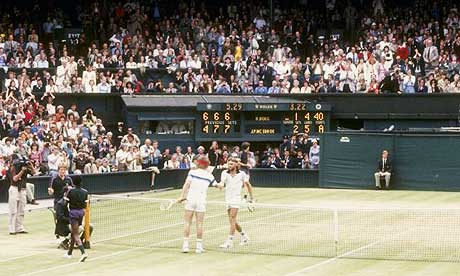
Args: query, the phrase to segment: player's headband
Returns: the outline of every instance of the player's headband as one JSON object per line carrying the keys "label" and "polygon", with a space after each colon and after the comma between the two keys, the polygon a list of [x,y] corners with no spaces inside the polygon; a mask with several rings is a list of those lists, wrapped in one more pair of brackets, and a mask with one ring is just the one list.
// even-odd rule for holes
{"label": "player's headband", "polygon": [[198,165],[203,166],[208,166],[210,162],[209,161],[207,158],[201,158],[203,159],[198,159],[197,162]]}

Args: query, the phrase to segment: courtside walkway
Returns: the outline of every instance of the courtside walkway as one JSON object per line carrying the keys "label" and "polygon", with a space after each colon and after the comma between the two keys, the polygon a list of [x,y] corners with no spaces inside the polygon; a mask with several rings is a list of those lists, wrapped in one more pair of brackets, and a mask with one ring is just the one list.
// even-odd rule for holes
{"label": "courtside walkway", "polygon": [[[38,200],[36,201],[40,204],[39,205],[35,205],[27,204],[26,207],[26,212],[29,211],[46,208],[53,207],[53,199],[46,199],[44,200]],[[6,214],[9,212],[8,207],[8,203],[0,203],[0,215],[2,214]]]}

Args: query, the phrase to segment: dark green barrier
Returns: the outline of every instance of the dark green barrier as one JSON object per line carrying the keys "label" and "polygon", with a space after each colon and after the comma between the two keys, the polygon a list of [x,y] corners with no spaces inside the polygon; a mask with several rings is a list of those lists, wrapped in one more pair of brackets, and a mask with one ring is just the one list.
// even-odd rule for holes
{"label": "dark green barrier", "polygon": [[460,136],[449,134],[404,134],[400,133],[390,134],[342,133],[327,133],[322,136],[321,155],[321,171],[319,179],[320,187],[337,188],[367,188],[372,189],[376,186],[373,174],[375,173],[382,149],[389,149],[394,171],[391,184],[395,189],[445,191],[460,191]]}
{"label": "dark green barrier", "polygon": [[[318,170],[298,170],[294,169],[286,170],[264,169],[252,169],[250,172],[250,178],[251,184],[257,187],[318,187],[318,179],[319,175]],[[162,170],[160,174],[155,177],[155,186],[160,185],[163,187],[168,187],[181,188],[185,180],[189,170]],[[222,170],[216,169],[213,173],[217,181],[220,181]]]}
{"label": "dark green barrier", "polygon": [[[91,174],[83,175],[83,186],[91,193],[114,193],[144,191],[151,189],[151,180],[152,172],[148,171],[141,171],[139,172],[121,172],[102,174]],[[318,187],[318,170],[286,170],[264,169],[254,169],[250,171],[251,179],[251,183],[256,187]],[[161,170],[160,174],[155,176],[155,180],[154,189],[162,189],[171,187],[176,188],[181,188],[185,180],[189,170],[176,169],[178,170]],[[49,186],[50,176],[40,176],[29,178],[29,182],[35,184],[35,197],[38,199],[50,198],[47,190]],[[0,201],[7,201],[7,195],[8,183],[0,184]],[[220,181],[220,177],[222,170],[215,170],[214,173],[217,181]]]}
{"label": "dark green barrier", "polygon": [[395,158],[397,162],[395,180],[399,188],[404,189],[429,190],[440,191],[460,191],[460,136],[448,135],[401,135],[395,137]]}
{"label": "dark green barrier", "polygon": [[372,188],[375,186],[373,173],[376,169],[378,160],[382,149],[387,149],[393,154],[393,135],[366,134],[326,133],[321,138],[321,171],[319,175],[319,186],[331,188]]}
{"label": "dark green barrier", "polygon": [[[140,172],[119,172],[103,174],[89,174],[83,175],[83,186],[91,193],[117,193],[126,192],[145,191],[150,189],[152,171],[142,171]],[[33,177],[29,178],[29,182],[35,184],[35,197],[38,199],[50,198],[47,190],[49,186],[50,178],[49,176],[40,176],[38,177]],[[159,184],[154,187],[157,189],[165,188],[166,186]]]}
{"label": "dark green barrier", "polygon": [[318,187],[319,170],[312,170],[290,169],[286,170],[266,169],[254,169],[250,171],[251,182],[253,186],[258,187],[269,187],[292,188]]}
{"label": "dark green barrier", "polygon": [[155,189],[160,189],[157,187],[161,187],[166,188],[166,187],[181,188],[183,185],[187,176],[189,170],[187,169],[169,169],[167,170],[161,170],[159,174],[155,176],[155,186],[154,184]]}

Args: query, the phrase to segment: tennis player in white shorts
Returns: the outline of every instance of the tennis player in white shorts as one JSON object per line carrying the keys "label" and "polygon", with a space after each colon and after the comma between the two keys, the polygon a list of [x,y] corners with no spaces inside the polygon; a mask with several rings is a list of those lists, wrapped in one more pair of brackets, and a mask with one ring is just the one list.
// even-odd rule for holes
{"label": "tennis player in white shorts", "polygon": [[185,222],[184,229],[184,237],[182,249],[182,252],[187,253],[189,252],[189,243],[190,229],[194,214],[196,219],[197,234],[196,245],[196,253],[200,253],[204,252],[204,249],[202,241],[203,235],[203,222],[206,209],[206,200],[208,188],[211,185],[215,187],[217,186],[213,175],[206,170],[209,165],[209,159],[205,156],[200,156],[196,161],[197,169],[191,170],[190,171],[183,186],[181,195],[177,202],[182,202],[186,200],[184,218]]}
{"label": "tennis player in white shorts", "polygon": [[253,190],[249,180],[249,176],[244,172],[239,170],[239,162],[238,158],[230,158],[228,162],[228,170],[222,172],[221,181],[216,187],[222,188],[225,187],[225,199],[227,206],[227,211],[229,219],[230,227],[228,239],[219,247],[228,249],[233,247],[233,243],[235,231],[239,232],[241,236],[241,240],[240,245],[244,245],[248,244],[249,240],[248,236],[243,231],[241,226],[237,222],[237,214],[241,204],[241,191],[243,187],[247,190],[251,201],[253,196]]}

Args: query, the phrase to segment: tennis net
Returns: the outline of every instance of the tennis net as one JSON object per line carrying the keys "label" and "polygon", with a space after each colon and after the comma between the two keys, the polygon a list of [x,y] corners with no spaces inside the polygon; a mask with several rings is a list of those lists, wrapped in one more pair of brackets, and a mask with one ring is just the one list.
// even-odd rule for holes
{"label": "tennis net", "polygon": [[[225,202],[208,202],[204,225],[204,244],[207,251],[212,250],[236,253],[339,258],[350,258],[398,260],[460,262],[460,209],[407,209],[391,208],[384,209],[340,208],[320,208],[292,205],[254,204],[255,211],[251,212],[242,204],[237,220],[250,239],[250,244],[240,247],[236,241],[235,246],[228,250],[219,249],[219,245],[224,242],[228,235],[228,221]],[[92,244],[107,243],[130,247],[161,248],[181,248],[183,228],[183,214],[184,206],[175,203],[169,210],[160,210],[170,200],[138,197],[106,196],[92,195],[91,200],[91,222],[95,229],[92,239]],[[191,241],[193,246],[194,223],[193,223]],[[237,233],[235,240],[240,239]]]}

